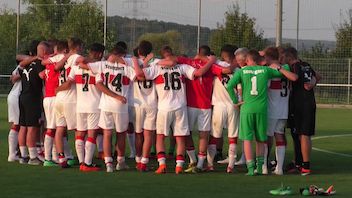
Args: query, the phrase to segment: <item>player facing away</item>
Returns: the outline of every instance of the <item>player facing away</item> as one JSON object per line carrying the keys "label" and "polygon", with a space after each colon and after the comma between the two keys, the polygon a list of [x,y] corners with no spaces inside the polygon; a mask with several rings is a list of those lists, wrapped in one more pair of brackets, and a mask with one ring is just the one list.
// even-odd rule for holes
{"label": "player facing away", "polygon": [[[144,77],[148,80],[153,80],[156,84],[156,89],[158,96],[157,132],[156,144],[158,155],[159,168],[154,172],[158,174],[166,173],[165,137],[170,135],[170,127],[176,137],[177,149],[176,164],[175,173],[178,174],[183,172],[184,157],[185,151],[185,137],[189,135],[189,131],[186,101],[185,78],[192,79],[204,75],[209,69],[216,59],[212,58],[213,61],[209,61],[207,65],[201,68],[196,69],[188,65],[181,64],[170,67],[163,67],[158,65],[157,61],[153,63],[151,67],[145,68],[141,71],[140,67],[135,67],[136,72],[140,77]],[[171,60],[175,60],[172,50],[169,46],[164,46],[161,51],[161,55],[166,59]]]}
{"label": "player facing away", "polygon": [[65,41],[58,41],[55,47],[54,52],[54,56],[48,58],[43,60],[41,64],[45,66],[45,70],[41,72],[41,77],[45,83],[45,93],[43,103],[44,110],[46,121],[46,129],[44,141],[44,156],[45,160],[43,166],[57,166],[57,164],[54,160],[56,154],[56,160],[57,158],[57,154],[54,143],[56,128],[56,124],[54,108],[56,95],[55,91],[59,84],[59,79],[60,71],[55,69],[56,63],[63,59],[68,49],[67,42]]}
{"label": "player facing away", "polygon": [[282,67],[278,65],[275,66],[275,69],[258,65],[262,58],[256,50],[250,50],[247,56],[247,66],[236,72],[233,77],[229,82],[227,86],[227,90],[234,104],[237,105],[238,101],[234,89],[238,83],[242,83],[243,103],[240,114],[240,131],[239,135],[240,139],[244,141],[244,146],[248,171],[247,175],[254,176],[255,162],[252,155],[252,142],[255,137],[256,143],[256,165],[258,174],[262,174],[262,168],[264,161],[264,144],[267,140],[267,114],[268,92],[267,94],[269,80],[273,78],[282,77],[282,74],[292,80],[296,80],[297,76],[289,71],[282,69]]}
{"label": "player facing away", "polygon": [[[65,147],[64,145],[68,143],[64,140],[68,140],[64,136],[67,135],[67,130],[76,130],[76,103],[77,99],[76,92],[76,87],[73,83],[68,89],[60,91],[56,90],[55,108],[56,130],[55,141],[56,149],[59,155],[59,160],[60,166],[64,168],[68,167],[73,164],[74,161],[68,160],[68,156],[66,156]],[[65,83],[68,79],[69,74],[73,67],[76,63],[77,58],[79,58],[83,47],[83,44],[81,40],[77,38],[69,38],[68,43],[69,53],[62,59],[56,63],[55,69],[60,71],[59,82],[59,86]],[[80,163],[84,161],[83,157],[84,155],[84,141],[76,132],[76,139],[75,144],[77,156]]]}
{"label": "player facing away", "polygon": [[[289,86],[287,78],[274,78],[269,81],[268,96],[268,126],[267,130],[268,140],[266,145],[265,143],[264,153],[264,157],[263,174],[268,174],[268,167],[267,167],[269,155],[268,154],[273,141],[273,137],[275,137],[276,146],[275,151],[277,163],[275,170],[273,173],[277,175],[283,175],[283,167],[286,147],[285,128],[288,115]],[[275,67],[275,65],[280,65],[279,60],[279,50],[275,47],[269,47],[264,50],[264,57],[266,62],[269,67]]]}
{"label": "player facing away", "polygon": [[120,63],[124,61],[119,57],[124,50],[120,47],[115,47],[110,54],[107,60],[88,64],[91,68],[95,67],[99,68],[96,78],[96,86],[102,93],[99,108],[101,111],[98,126],[103,129],[104,151],[104,158],[107,172],[113,172],[112,143],[112,135],[114,128],[116,129],[117,139],[117,144],[118,152],[116,170],[120,170],[127,169],[128,167],[125,162],[125,150],[126,132],[127,134],[129,120],[127,99],[130,85],[135,78],[135,73],[132,67],[127,66]]}
{"label": "player facing away", "polygon": [[236,158],[237,137],[238,135],[239,112],[238,108],[234,108],[232,101],[226,89],[227,82],[234,76],[231,73],[236,64],[234,53],[237,47],[230,45],[224,45],[221,50],[221,56],[224,61],[218,61],[217,64],[225,68],[230,68],[230,70],[227,74],[222,72],[221,70],[216,72],[216,76],[214,79],[214,89],[212,97],[213,112],[212,119],[212,126],[210,134],[208,149],[208,170],[210,171],[214,170],[213,165],[214,158],[216,154],[216,146],[221,140],[223,136],[223,129],[228,128],[229,151],[228,149],[229,163],[227,169],[228,174],[232,172]]}
{"label": "player facing away", "polygon": [[25,60],[20,63],[21,68],[20,70],[22,89],[19,99],[20,115],[19,123],[21,127],[19,133],[19,142],[21,155],[24,159],[28,159],[27,148],[28,146],[29,155],[29,159],[28,164],[33,165],[39,165],[43,162],[38,159],[38,155],[36,145],[36,141],[39,135],[40,119],[42,115],[42,99],[43,95],[42,91],[43,85],[42,79],[39,77],[39,73],[46,68],[41,64],[41,59],[48,55],[49,45],[45,42],[41,42],[37,48],[37,56]]}
{"label": "player facing away", "polygon": [[[80,166],[80,171],[88,172],[91,171],[97,171],[101,169],[92,162],[96,146],[96,138],[100,113],[98,106],[100,101],[101,91],[95,86],[96,82],[96,75],[98,74],[99,66],[92,66],[88,65],[89,69],[81,68],[79,64],[84,64],[84,60],[83,57],[79,57],[76,62],[78,64],[72,66],[70,73],[68,77],[69,80],[67,81],[56,90],[58,91],[68,89],[70,89],[71,85],[74,84],[76,85],[77,102],[76,107],[77,132],[76,133],[79,139],[86,140],[84,153],[78,154],[83,156],[84,159]],[[93,43],[89,49],[89,59],[94,62],[97,62],[101,60],[103,56],[105,48],[103,45],[97,43]]]}

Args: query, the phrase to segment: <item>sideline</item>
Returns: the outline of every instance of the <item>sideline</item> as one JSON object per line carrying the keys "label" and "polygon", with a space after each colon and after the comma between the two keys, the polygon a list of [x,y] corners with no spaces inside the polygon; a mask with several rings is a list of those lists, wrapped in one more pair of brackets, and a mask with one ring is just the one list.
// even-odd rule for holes
{"label": "sideline", "polygon": [[[352,155],[350,154],[340,153],[327,150],[318,148],[316,147],[312,147],[312,150],[326,153],[331,154],[332,154],[344,157],[348,157],[352,158]],[[336,135],[324,136],[313,137],[312,140],[324,139],[326,138],[343,137],[352,136],[352,134],[344,134],[340,135]]]}

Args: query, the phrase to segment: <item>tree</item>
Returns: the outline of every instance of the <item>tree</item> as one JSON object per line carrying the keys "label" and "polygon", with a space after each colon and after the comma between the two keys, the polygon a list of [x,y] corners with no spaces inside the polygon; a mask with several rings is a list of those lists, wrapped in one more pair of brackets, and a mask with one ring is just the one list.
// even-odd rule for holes
{"label": "tree", "polygon": [[174,53],[179,54],[183,54],[184,52],[184,48],[182,44],[182,40],[181,33],[178,32],[174,30],[173,30],[162,33],[146,33],[139,37],[138,41],[145,40],[146,40],[152,43],[153,45],[154,50],[152,50],[156,53],[159,53],[162,47],[166,45],[168,45],[173,49]]}
{"label": "tree", "polygon": [[336,48],[335,53],[334,53],[336,57],[352,57],[352,10],[351,8],[347,14],[348,15],[346,19],[341,24],[340,23],[336,32]]}
{"label": "tree", "polygon": [[330,56],[329,49],[330,48],[325,47],[325,46],[322,42],[318,41],[314,46],[312,46],[310,50],[307,50],[303,45],[303,49],[301,53],[301,56],[305,58],[328,58]]}
{"label": "tree", "polygon": [[267,40],[263,38],[263,31],[255,28],[256,24],[255,22],[255,18],[250,18],[247,13],[240,13],[240,9],[238,4],[233,4],[228,10],[225,14],[225,24],[218,24],[217,29],[212,32],[210,39],[210,44],[215,53],[219,54],[221,47],[225,44],[233,44],[240,47],[254,48],[258,50],[264,48],[268,44]]}
{"label": "tree", "polygon": [[14,68],[16,64],[15,60],[16,46],[16,15],[13,10],[7,9],[5,6],[4,8],[0,8],[0,73],[3,74],[9,74]]}

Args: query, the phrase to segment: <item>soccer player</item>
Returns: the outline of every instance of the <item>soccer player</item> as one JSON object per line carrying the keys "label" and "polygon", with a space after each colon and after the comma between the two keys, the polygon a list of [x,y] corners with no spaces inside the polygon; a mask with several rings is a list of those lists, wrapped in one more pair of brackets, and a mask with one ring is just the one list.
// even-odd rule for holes
{"label": "soccer player", "polygon": [[8,106],[8,120],[10,124],[10,131],[8,137],[9,153],[8,158],[8,162],[14,162],[19,160],[19,157],[17,156],[18,142],[18,134],[20,126],[19,125],[19,114],[20,116],[19,107],[19,96],[21,92],[21,77],[19,73],[19,67],[21,66],[17,66],[15,70],[13,71],[11,76],[10,79],[13,86],[7,98]]}
{"label": "soccer player", "polygon": [[[228,128],[229,151],[228,149],[229,163],[227,168],[227,172],[229,173],[233,172],[233,169],[236,158],[237,137],[238,135],[239,112],[238,108],[234,108],[232,101],[226,89],[226,85],[233,75],[231,74],[232,70],[230,70],[229,74],[224,74],[221,70],[217,72],[214,81],[214,89],[212,97],[213,112],[212,119],[212,124],[209,141],[207,158],[208,164],[208,171],[214,171],[213,163],[216,152],[216,146],[221,140],[223,136],[223,129]],[[234,52],[236,51],[237,47],[230,45],[224,45],[221,50],[221,56],[224,61],[218,61],[217,64],[223,67],[229,68],[235,68],[237,64],[235,59]]]}
{"label": "soccer player", "polygon": [[[270,152],[270,145],[272,145],[273,137],[275,137],[276,143],[276,149],[275,149],[277,164],[274,172],[273,173],[277,175],[283,175],[283,169],[282,169],[284,162],[286,145],[285,130],[286,123],[288,116],[289,85],[287,78],[274,78],[270,80],[268,92],[268,126],[267,130],[268,140],[266,145],[265,143],[263,173],[264,174],[268,174],[268,169],[267,165]],[[275,65],[280,65],[279,60],[279,50],[275,47],[268,47],[263,51],[265,60],[269,67],[275,67]]]}
{"label": "soccer player", "polygon": [[43,104],[46,122],[46,129],[44,141],[44,166],[58,166],[54,160],[56,158],[57,160],[57,154],[54,142],[55,138],[56,124],[54,108],[55,104],[55,99],[56,95],[55,91],[59,84],[59,78],[60,72],[55,69],[55,63],[60,61],[64,57],[68,47],[66,41],[58,41],[54,47],[54,56],[50,57],[46,59],[42,60],[42,65],[45,65],[45,70],[40,73],[41,78],[45,80],[45,87]]}
{"label": "soccer player", "polygon": [[96,86],[102,93],[101,99],[99,104],[99,108],[101,111],[98,125],[103,129],[104,137],[104,155],[107,172],[113,172],[113,161],[111,149],[112,131],[115,127],[117,136],[117,144],[118,152],[116,170],[122,170],[128,168],[125,162],[125,146],[126,132],[127,134],[129,120],[127,98],[129,93],[131,81],[135,80],[135,73],[132,67],[121,64],[121,55],[125,51],[120,47],[115,47],[106,61],[97,62],[88,64],[90,68],[99,67],[98,73],[96,76]]}
{"label": "soccer player", "polygon": [[276,69],[260,66],[257,65],[261,60],[259,53],[255,50],[251,50],[247,56],[247,67],[245,67],[235,73],[233,78],[228,82],[227,89],[232,100],[235,105],[238,105],[238,100],[234,90],[237,84],[242,83],[243,99],[244,102],[241,108],[240,117],[240,132],[239,136],[244,142],[245,152],[247,163],[248,175],[254,175],[255,163],[253,159],[251,144],[255,136],[256,142],[256,149],[257,173],[262,175],[262,168],[264,161],[264,143],[267,139],[266,130],[267,132],[267,105],[268,101],[267,97],[268,82],[270,79],[284,75],[289,79],[296,80],[297,76],[291,72],[284,70],[280,65],[276,65]]}
{"label": "soccer player", "polygon": [[[72,84],[76,84],[77,103],[76,105],[77,127],[77,136],[80,136],[81,139],[85,139],[87,135],[87,138],[85,143],[84,162],[80,167],[80,171],[88,172],[91,171],[96,171],[101,170],[96,165],[92,163],[93,158],[96,146],[96,138],[98,127],[99,118],[100,114],[99,105],[101,93],[99,89],[95,86],[96,82],[95,77],[98,74],[99,66],[90,67],[88,64],[89,69],[82,68],[78,65],[74,65],[72,68],[68,77],[69,81],[67,81],[56,90],[58,91],[65,90],[70,88]],[[89,49],[89,59],[94,62],[99,62],[102,58],[105,50],[104,46],[98,43],[93,43]],[[85,64],[83,58],[79,57],[77,60],[77,64]]]}
{"label": "soccer player", "polygon": [[316,73],[308,63],[299,60],[297,54],[297,50],[293,48],[287,48],[283,53],[283,62],[289,64],[293,72],[298,76],[298,80],[292,83],[292,90],[290,98],[290,106],[294,108],[292,108],[293,120],[294,129],[292,135],[294,141],[295,149],[295,154],[296,166],[298,166],[300,170],[302,175],[308,175],[311,173],[310,164],[310,156],[312,145],[311,140],[311,136],[315,135],[315,123],[316,105],[313,87],[317,84],[315,83],[320,80],[320,76]]}
{"label": "soccer player", "polygon": [[[73,83],[70,88],[66,90],[61,91],[56,94],[55,105],[54,110],[55,108],[56,130],[55,141],[56,149],[59,155],[59,160],[60,166],[64,168],[69,167],[73,161],[68,161],[68,156],[66,156],[64,148],[65,140],[65,134],[67,134],[67,130],[76,130],[76,102],[77,98],[76,93],[76,88]],[[76,65],[76,61],[80,56],[83,46],[82,41],[78,38],[68,38],[68,43],[69,53],[63,58],[55,64],[55,69],[60,71],[59,82],[60,86],[68,80],[68,76],[74,65]],[[84,159],[84,139],[76,132],[76,139],[75,144],[77,156],[80,163],[83,163]]]}
{"label": "soccer player", "polygon": [[[140,77],[144,77],[148,80],[155,80],[158,97],[157,131],[157,136],[156,143],[158,155],[159,168],[154,172],[158,174],[166,173],[166,161],[164,140],[166,136],[170,136],[170,127],[171,127],[177,142],[177,152],[175,173],[178,174],[183,172],[185,145],[185,137],[189,135],[189,130],[186,103],[186,94],[184,78],[193,79],[196,77],[200,77],[206,73],[214,62],[215,58],[211,57],[211,60],[203,67],[196,69],[188,65],[176,65],[172,67],[162,67],[156,62],[151,67],[145,68],[142,71],[139,67],[135,67],[136,72]],[[175,60],[172,50],[169,46],[164,46],[161,51],[161,55],[168,60]]]}
{"label": "soccer player", "polygon": [[41,59],[48,55],[49,45],[45,42],[41,42],[37,47],[37,54],[33,57],[25,60],[20,63],[21,68],[19,72],[21,76],[22,90],[19,99],[20,117],[19,122],[20,126],[19,136],[18,136],[20,148],[21,155],[24,159],[28,159],[27,150],[27,146],[29,153],[29,159],[28,164],[33,165],[40,165],[42,162],[38,159],[38,155],[36,145],[36,140],[39,135],[40,119],[42,115],[42,99],[43,95],[42,91],[43,85],[42,79],[39,77],[39,73],[46,68],[41,64]]}

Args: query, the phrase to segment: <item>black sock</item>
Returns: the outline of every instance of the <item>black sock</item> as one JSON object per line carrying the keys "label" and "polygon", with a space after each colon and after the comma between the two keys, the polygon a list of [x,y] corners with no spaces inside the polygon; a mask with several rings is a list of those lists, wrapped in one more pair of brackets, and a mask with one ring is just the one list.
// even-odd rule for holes
{"label": "black sock", "polygon": [[303,162],[302,164],[302,168],[306,169],[310,169],[310,162],[309,161],[307,162]]}
{"label": "black sock", "polygon": [[300,166],[302,164],[303,158],[302,160],[301,146],[299,136],[296,132],[295,134],[295,129],[291,129],[291,135],[293,140],[294,146],[294,152],[295,158],[294,156],[295,164],[296,166]]}

